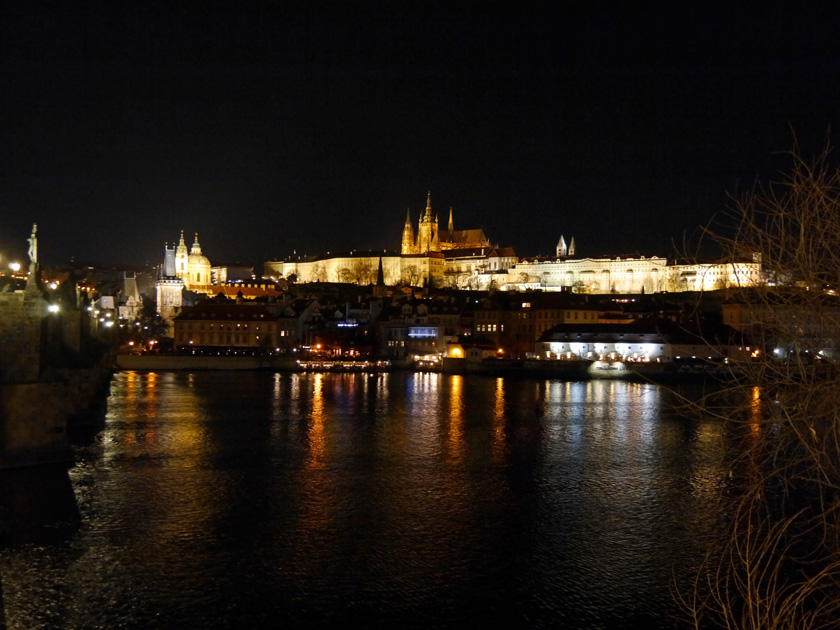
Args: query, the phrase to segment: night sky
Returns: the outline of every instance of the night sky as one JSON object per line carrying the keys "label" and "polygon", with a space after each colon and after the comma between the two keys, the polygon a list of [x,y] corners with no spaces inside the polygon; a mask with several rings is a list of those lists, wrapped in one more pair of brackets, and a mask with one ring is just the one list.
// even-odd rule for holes
{"label": "night sky", "polygon": [[705,3],[630,3],[618,10],[609,3],[272,2],[270,3],[55,3],[50,10],[25,2],[0,14],[0,255],[23,258],[31,223],[38,222],[42,262],[157,263],[183,228],[190,244],[195,231],[212,263],[241,261],[255,264],[293,254],[359,249],[398,249],[407,207],[416,221],[429,189],[443,225],[454,206],[456,229],[482,227],[493,242],[514,247],[520,256],[552,253],[560,234],[577,239],[578,255],[626,254],[671,255],[679,241],[729,205],[727,195],[784,170],[795,132],[805,153],[819,149],[840,125],[840,11],[835,3],[768,3],[761,13],[735,8],[712,14]]}

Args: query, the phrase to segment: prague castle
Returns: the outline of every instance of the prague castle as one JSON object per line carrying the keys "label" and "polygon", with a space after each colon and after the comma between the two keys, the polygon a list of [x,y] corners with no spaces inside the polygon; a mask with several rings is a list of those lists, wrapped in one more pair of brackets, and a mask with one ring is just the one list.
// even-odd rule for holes
{"label": "prague castle", "polygon": [[400,253],[386,251],[381,253],[353,251],[343,254],[312,257],[294,257],[281,261],[269,261],[264,264],[264,275],[279,278],[293,277],[298,282],[349,282],[359,284],[375,284],[381,267],[383,280],[386,285],[437,286],[477,289],[478,272],[505,269],[517,261],[514,250],[492,245],[482,229],[454,230],[453,210],[450,208],[448,230],[440,230],[438,216],[432,211],[431,192],[427,194],[425,213],[420,218],[415,232],[408,211],[403,231]]}
{"label": "prague castle", "polygon": [[645,293],[665,291],[705,291],[731,287],[752,287],[760,282],[761,266],[759,260],[719,263],[675,262],[659,256],[577,257],[574,237],[568,242],[560,235],[555,257],[519,259],[511,248],[492,245],[482,229],[454,230],[452,208],[449,213],[448,229],[442,231],[429,194],[415,231],[408,211],[403,229],[400,252],[375,253],[354,251],[345,254],[295,258],[265,262],[264,275],[276,278],[291,278],[298,282],[347,282],[357,284],[374,284],[380,273],[385,285],[430,286],[480,290],[523,290],[568,291],[583,293]]}

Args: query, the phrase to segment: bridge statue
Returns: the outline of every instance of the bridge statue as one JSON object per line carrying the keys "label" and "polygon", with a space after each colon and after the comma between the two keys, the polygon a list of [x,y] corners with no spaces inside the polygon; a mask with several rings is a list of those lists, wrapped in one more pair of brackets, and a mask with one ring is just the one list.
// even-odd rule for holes
{"label": "bridge statue", "polygon": [[28,254],[30,261],[30,266],[37,265],[37,223],[34,223],[32,229],[31,235],[28,240],[29,244]]}

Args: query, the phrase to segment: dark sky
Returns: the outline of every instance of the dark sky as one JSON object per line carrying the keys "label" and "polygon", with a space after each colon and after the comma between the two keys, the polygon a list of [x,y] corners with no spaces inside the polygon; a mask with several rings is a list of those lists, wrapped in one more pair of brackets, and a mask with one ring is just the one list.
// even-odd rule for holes
{"label": "dark sky", "polygon": [[56,3],[50,10],[22,2],[0,14],[0,255],[23,256],[31,223],[38,221],[43,262],[158,263],[166,242],[196,232],[211,262],[260,262],[289,254],[398,247],[407,207],[416,220],[429,189],[444,224],[453,205],[456,228],[483,227],[491,239],[524,255],[552,252],[560,234],[577,239],[578,254],[633,253],[668,255],[674,242],[727,207],[727,194],[784,169],[794,130],[805,152],[817,150],[840,121],[840,13],[835,3],[765,3],[760,13],[737,7],[713,14],[704,3],[629,3],[618,11],[609,3],[303,2],[269,3],[106,3]]}

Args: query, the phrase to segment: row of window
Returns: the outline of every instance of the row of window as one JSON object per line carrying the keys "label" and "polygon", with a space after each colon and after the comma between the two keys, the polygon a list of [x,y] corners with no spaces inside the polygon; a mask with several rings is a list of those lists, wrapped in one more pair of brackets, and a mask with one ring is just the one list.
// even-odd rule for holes
{"label": "row of window", "polygon": [[[181,344],[185,343],[190,344],[194,343],[198,345],[206,344],[235,344],[246,345],[251,343],[249,334],[226,334],[214,333],[205,335],[205,334],[198,333],[193,340],[190,335],[179,336]],[[255,335],[254,342],[260,342],[260,335]]]}
{"label": "row of window", "polygon": [[[265,315],[264,313],[236,313],[236,318],[241,319],[245,319],[247,315],[247,319],[264,319]],[[201,312],[196,315],[192,316],[203,319],[210,318],[215,319],[219,318],[221,314]],[[225,318],[230,319],[231,317],[231,313],[225,313]]]}
{"label": "row of window", "polygon": [[[580,311],[558,311],[536,311],[535,319],[549,319],[559,321],[561,314],[567,319],[598,320],[598,313],[595,311],[588,311],[584,310]],[[492,319],[499,319],[500,313],[497,311],[477,311],[475,314],[475,320]],[[528,312],[516,312],[516,319],[530,319],[533,315]],[[523,308],[530,308],[530,303],[523,303]]]}
{"label": "row of window", "polygon": [[[190,322],[185,322],[183,325],[185,330],[190,332],[194,330],[203,331],[208,330],[213,330],[216,324],[212,323],[206,324],[202,323],[194,324]],[[235,330],[232,323],[228,324],[223,323],[218,326],[220,330]],[[236,323],[236,330],[241,329],[248,330],[250,324],[246,323],[244,324]],[[258,324],[255,328],[256,332],[260,330],[260,327]]]}

